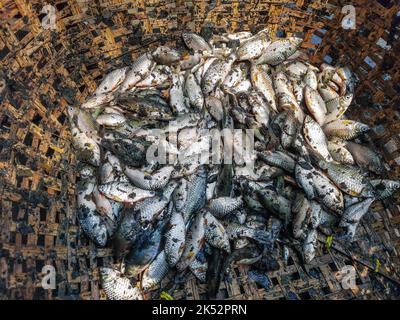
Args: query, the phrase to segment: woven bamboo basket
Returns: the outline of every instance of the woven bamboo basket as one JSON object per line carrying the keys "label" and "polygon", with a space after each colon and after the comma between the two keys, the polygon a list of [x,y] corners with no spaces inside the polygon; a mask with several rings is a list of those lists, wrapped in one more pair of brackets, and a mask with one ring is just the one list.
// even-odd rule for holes
{"label": "woven bamboo basket", "polygon": [[[349,65],[359,79],[355,100],[348,115],[372,126],[369,143],[382,153],[388,165],[388,178],[400,179],[400,66],[399,15],[400,7],[395,0],[354,0],[357,27],[346,30],[346,2],[331,0],[204,0],[62,0],[48,1],[56,13],[55,29],[47,27],[49,7],[39,0],[0,0],[0,208],[0,299],[106,299],[100,284],[98,267],[112,263],[111,248],[99,249],[87,240],[77,222],[75,207],[76,160],[71,145],[65,106],[81,104],[95,89],[104,74],[115,68],[128,65],[141,53],[162,44],[181,46],[181,31],[186,30],[201,32],[206,37],[212,32],[258,30],[268,25],[272,34],[301,35],[305,40],[303,44],[315,63],[324,62]],[[383,299],[399,297],[398,282],[400,278],[400,197],[398,193],[388,200],[375,202],[370,213],[362,221],[353,244],[335,243],[328,249],[322,236],[317,259],[303,268],[292,251],[288,265],[282,264],[280,270],[268,274],[271,283],[267,289],[252,282],[246,267],[234,266],[230,275],[221,285],[218,297],[222,299]],[[205,287],[192,278],[173,292],[174,299],[200,299],[205,297]],[[345,265],[353,265],[356,271],[356,288],[344,289],[340,281],[340,270]],[[42,267],[53,264],[57,273],[55,290],[41,288]]]}

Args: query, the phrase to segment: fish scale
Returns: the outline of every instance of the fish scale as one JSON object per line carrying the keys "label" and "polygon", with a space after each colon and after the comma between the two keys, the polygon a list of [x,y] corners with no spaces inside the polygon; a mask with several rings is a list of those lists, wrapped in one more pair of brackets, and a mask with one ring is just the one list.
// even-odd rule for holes
{"label": "fish scale", "polygon": [[[352,239],[362,217],[375,200],[391,196],[400,186],[398,182],[379,177],[384,171],[383,157],[357,141],[349,141],[369,130],[368,126],[343,116],[353,99],[355,78],[347,67],[332,66],[326,63],[314,65],[301,47],[303,39],[298,37],[270,38],[271,30],[264,29],[254,34],[246,32],[215,34],[205,29],[206,38],[191,32],[184,32],[181,39],[191,53],[161,45],[141,55],[129,66],[116,69],[105,75],[97,88],[80,107],[67,107],[73,145],[78,160],[77,217],[84,233],[100,248],[111,238],[116,263],[122,265],[122,271],[106,268],[101,269],[103,287],[109,299],[142,299],[141,291],[146,293],[158,289],[172,292],[170,286],[162,288],[167,276],[177,274],[173,288],[193,275],[206,285],[207,298],[215,298],[225,273],[233,261],[261,272],[276,271],[281,267],[278,261],[283,251],[285,266],[288,262],[288,246],[301,254],[303,263],[310,264],[317,254],[317,238],[321,227],[334,235],[340,227],[346,230],[346,237]],[[224,136],[219,148],[210,148],[210,143],[222,129],[246,132],[244,139],[236,135],[231,141]],[[233,163],[222,154],[219,163],[209,163],[220,150],[232,150]],[[240,148],[244,142],[251,144],[254,152],[245,156]],[[134,285],[133,278],[142,280]],[[168,159],[161,159],[165,151]]]}

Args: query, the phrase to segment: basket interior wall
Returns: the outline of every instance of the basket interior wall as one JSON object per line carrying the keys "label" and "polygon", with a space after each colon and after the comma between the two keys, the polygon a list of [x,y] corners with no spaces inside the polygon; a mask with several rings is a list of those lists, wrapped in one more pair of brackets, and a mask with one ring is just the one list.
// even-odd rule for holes
{"label": "basket interior wall", "polygon": [[[92,93],[104,74],[117,67],[130,64],[140,53],[161,43],[181,46],[180,34],[185,29],[204,33],[226,31],[258,30],[268,25],[272,34],[285,35],[297,34],[305,37],[303,46],[312,56],[314,62],[324,61],[349,65],[359,79],[355,101],[349,115],[372,126],[371,141],[383,154],[390,168],[388,175],[395,179],[400,178],[400,116],[399,111],[400,73],[398,17],[400,6],[389,0],[354,0],[357,28],[348,30],[341,26],[346,13],[341,11],[345,4],[340,1],[213,0],[209,1],[161,0],[72,0],[48,1],[57,11],[56,30],[44,28],[43,1],[1,0],[0,5],[0,170],[0,298],[25,299],[79,298],[90,299],[105,298],[99,284],[98,266],[111,262],[111,249],[98,249],[84,237],[76,221],[74,192],[75,178],[75,158],[69,142],[69,131],[65,111],[68,104],[77,105]],[[318,276],[311,278],[304,276],[294,258],[292,265],[270,275],[274,280],[272,289],[267,292],[248,282],[245,268],[237,267],[232,274],[233,282],[223,284],[224,297],[229,299],[290,298],[291,291],[298,298],[329,298],[380,297],[380,293],[371,291],[371,277],[365,276],[367,268],[336,252],[324,250],[321,245],[320,256],[309,269],[315,269]],[[381,270],[398,279],[400,270],[400,226],[399,193],[392,199],[374,204],[372,217],[361,226],[359,247],[367,237],[371,255],[380,254]],[[334,273],[349,260],[358,267],[358,290],[342,290]],[[57,290],[41,289],[42,267],[48,264],[54,265],[57,271]],[[190,280],[175,298],[201,298],[205,289]],[[359,256],[360,261],[373,265],[371,258]]]}

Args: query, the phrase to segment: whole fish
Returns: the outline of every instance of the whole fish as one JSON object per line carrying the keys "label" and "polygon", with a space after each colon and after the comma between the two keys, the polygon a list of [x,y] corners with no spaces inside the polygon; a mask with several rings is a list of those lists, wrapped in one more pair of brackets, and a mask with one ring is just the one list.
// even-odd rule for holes
{"label": "whole fish", "polygon": [[195,174],[190,177],[187,188],[187,196],[185,204],[182,209],[182,213],[186,224],[190,220],[193,214],[199,209],[204,206],[205,202],[206,194],[206,187],[207,173],[205,167],[201,166]]}
{"label": "whole fish", "polygon": [[96,205],[92,199],[91,200],[91,195],[95,187],[94,179],[80,181],[77,186],[77,201],[78,209],[77,216],[81,226],[86,235],[99,246],[104,247],[107,241],[107,229],[103,219],[96,210]]}
{"label": "whole fish", "polygon": [[203,246],[205,241],[205,221],[203,212],[198,212],[194,218],[187,232],[186,237],[186,241],[184,250],[180,259],[176,266],[178,271],[182,271],[186,269],[195,258],[197,254]]}
{"label": "whole fish", "polygon": [[181,54],[176,50],[172,48],[170,48],[166,46],[160,46],[152,52],[152,56],[154,61],[159,64],[166,65],[172,65],[178,63],[182,58]]}
{"label": "whole fish", "polygon": [[182,34],[182,37],[187,47],[195,51],[206,51],[211,52],[212,50],[209,44],[199,35],[195,33],[190,32],[186,32]]}
{"label": "whole fish", "polygon": [[365,197],[374,197],[375,195],[374,189],[368,179],[362,176],[357,170],[352,167],[331,162],[320,161],[319,166],[325,171],[327,175],[334,184],[343,191],[352,196]]}
{"label": "whole fish", "polygon": [[218,58],[212,63],[206,72],[202,79],[201,85],[202,91],[204,95],[210,95],[215,90],[217,86],[223,82],[229,73],[233,64],[236,60],[236,54],[232,54],[225,59]]}
{"label": "whole fish", "polygon": [[274,151],[263,151],[265,152],[261,152],[257,153],[258,158],[268,164],[274,166],[278,167],[285,170],[290,173],[294,172],[295,164],[295,160],[284,152],[278,151],[272,152]]}
{"label": "whole fish", "polygon": [[264,97],[268,103],[268,106],[277,112],[277,107],[274,89],[272,80],[268,74],[264,70],[261,66],[253,65],[251,68],[251,80],[253,85]]}
{"label": "whole fish", "polygon": [[306,116],[304,123],[303,130],[304,138],[310,147],[321,156],[324,160],[328,161],[332,161],[332,157],[329,152],[327,145],[328,142],[323,130],[322,129],[319,124],[314,121],[310,116]]}
{"label": "whole fish", "polygon": [[166,231],[164,235],[165,239],[165,248],[166,260],[168,264],[171,268],[177,264],[183,253],[186,241],[186,232],[185,223],[182,215],[180,211],[174,210],[168,225],[167,226]]}
{"label": "whole fish", "polygon": [[200,85],[198,84],[196,79],[193,73],[189,73],[186,77],[185,82],[185,87],[186,95],[188,98],[190,103],[194,108],[198,110],[202,110],[204,105],[204,98]]}
{"label": "whole fish", "polygon": [[145,53],[138,58],[132,65],[130,69],[127,73],[125,79],[122,83],[120,87],[120,92],[124,92],[133,88],[138,82],[146,77],[155,66],[155,62],[154,62],[152,57],[150,53]]}
{"label": "whole fish", "polygon": [[122,275],[119,271],[110,268],[104,267],[100,267],[101,280],[102,286],[107,296],[111,300],[143,300],[143,296],[138,287],[132,285],[131,281],[127,278]]}
{"label": "whole fish", "polygon": [[296,98],[291,87],[289,80],[283,72],[278,72],[275,74],[273,74],[273,82],[275,90],[278,103],[277,103],[279,111],[287,111],[293,114],[295,118],[300,122],[298,123],[303,123],[304,119],[304,113],[302,109],[298,103]]}
{"label": "whole fish", "polygon": [[86,102],[81,105],[81,109],[93,110],[105,105],[109,103],[115,99],[113,98],[115,98],[113,93],[109,92],[110,93],[104,93],[96,95],[94,95],[87,100]]}
{"label": "whole fish", "polygon": [[257,59],[255,61],[256,64],[265,64],[276,65],[283,62],[292,55],[293,55],[303,42],[303,39],[294,37],[290,37],[285,39],[280,39],[272,42],[263,52],[261,56]]}
{"label": "whole fish", "polygon": [[346,140],[350,140],[368,131],[370,128],[366,125],[356,121],[350,120],[337,120],[324,125],[323,130],[325,134],[329,137],[335,137]]}
{"label": "whole fish", "polygon": [[257,58],[267,49],[270,44],[271,43],[267,32],[264,32],[257,34],[243,42],[237,51],[237,55],[239,60],[251,60]]}
{"label": "whole fish", "polygon": [[205,238],[208,243],[213,246],[220,249],[230,253],[230,245],[228,236],[222,224],[209,212],[204,212],[205,232]]}
{"label": "whole fish", "polygon": [[325,117],[327,112],[326,106],[324,101],[316,89],[314,89],[307,85],[304,90],[304,96],[307,108],[319,125],[323,125],[325,123],[326,119]]}
{"label": "whole fish", "polygon": [[144,190],[136,187],[127,182],[110,182],[105,184],[99,185],[99,191],[107,197],[113,200],[121,202],[131,203],[131,204],[147,198],[153,197],[156,193],[154,191]]}
{"label": "whole fish", "polygon": [[208,205],[208,209],[214,216],[218,218],[222,218],[236,210],[240,208],[243,204],[243,200],[241,196],[233,198],[231,197],[223,197],[215,198],[210,201]]}
{"label": "whole fish", "polygon": [[147,190],[156,190],[163,189],[168,183],[170,181],[171,175],[174,170],[174,166],[165,166],[154,172],[150,174],[141,170],[132,168],[125,165],[124,172],[129,179],[136,187]]}
{"label": "whole fish", "polygon": [[127,73],[129,69],[128,67],[122,67],[124,68],[117,69],[111,72],[103,79],[101,83],[97,88],[94,93],[94,95],[98,96],[102,94],[108,93],[116,90],[119,86],[125,79]]}

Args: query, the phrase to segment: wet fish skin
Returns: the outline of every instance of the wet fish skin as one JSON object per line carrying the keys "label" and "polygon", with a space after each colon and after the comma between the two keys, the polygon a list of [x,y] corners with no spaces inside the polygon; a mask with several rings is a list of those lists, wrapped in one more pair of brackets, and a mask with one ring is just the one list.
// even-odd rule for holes
{"label": "wet fish skin", "polygon": [[177,264],[183,253],[186,241],[186,232],[185,223],[181,212],[174,210],[164,235],[165,239],[165,244],[164,248],[166,256],[166,260],[168,264],[171,268]]}
{"label": "wet fish skin", "polygon": [[77,188],[77,204],[78,206],[77,217],[83,230],[88,237],[100,247],[105,247],[107,240],[107,229],[104,221],[96,209],[96,205],[92,199],[92,193],[95,187],[94,179],[90,178],[92,179],[79,181]]}
{"label": "wet fish skin", "polygon": [[270,40],[268,35],[266,31],[256,35],[244,41],[240,46],[237,51],[238,59],[241,60],[251,60],[257,58],[262,54],[265,49],[267,49],[270,43]]}
{"label": "wet fish skin", "polygon": [[205,101],[200,85],[198,84],[196,79],[192,72],[186,75],[185,86],[185,91],[191,105],[197,110],[202,110],[204,105]]}
{"label": "wet fish skin", "polygon": [[310,263],[314,258],[316,253],[317,237],[317,230],[313,229],[309,231],[305,240],[303,246],[304,257],[305,263]]}
{"label": "wet fish skin", "polygon": [[230,240],[233,240],[240,237],[245,237],[253,239],[261,243],[268,243],[270,235],[267,231],[254,229],[235,223],[229,223],[225,228],[226,231]]}
{"label": "wet fish skin", "polygon": [[167,274],[169,270],[169,267],[166,261],[166,255],[164,250],[162,250],[153,261],[146,270],[143,275],[142,282],[142,288],[144,292],[148,292],[154,289],[158,285],[159,285],[164,278]]}
{"label": "wet fish skin", "polygon": [[114,254],[117,259],[119,259],[126,254],[130,247],[136,240],[141,229],[141,226],[137,218],[137,212],[132,208],[127,208],[121,212],[122,217],[114,236],[113,243]]}
{"label": "wet fish skin", "polygon": [[164,227],[168,220],[168,219],[162,220],[156,225],[154,229],[148,228],[145,230],[141,231],[137,239],[134,243],[124,260],[125,262],[125,272],[127,276],[132,277],[136,277],[144,270],[148,267],[148,266],[156,257],[161,245],[160,243]]}
{"label": "wet fish skin", "polygon": [[99,191],[107,197],[113,200],[121,202],[131,203],[131,204],[147,198],[153,197],[155,194],[155,192],[134,187],[134,186],[127,182],[122,182],[116,181],[118,182],[110,182],[105,184],[99,185]]}
{"label": "wet fish skin", "polygon": [[176,50],[166,46],[160,46],[152,52],[152,56],[154,61],[159,64],[166,65],[170,66],[171,65],[178,63],[182,58],[181,54]]}
{"label": "wet fish skin", "polygon": [[177,185],[177,181],[170,181],[162,191],[160,195],[153,197],[149,197],[138,203],[137,202],[135,208],[139,213],[138,218],[140,222],[144,225],[153,222],[168,205],[170,201],[172,195]]}
{"label": "wet fish skin", "polygon": [[80,106],[81,109],[88,110],[93,110],[105,105],[109,103],[114,100],[114,95],[111,93],[104,93],[102,94],[94,95],[91,97],[84,103]]}
{"label": "wet fish skin", "polygon": [[307,85],[304,90],[304,95],[307,108],[319,125],[323,125],[325,123],[326,119],[326,115],[327,111],[326,106],[324,101],[316,89],[314,89]]}
{"label": "wet fish skin", "polygon": [[122,67],[124,68],[117,69],[113,71],[106,75],[100,84],[97,88],[94,93],[94,95],[98,96],[102,94],[108,93],[116,90],[119,86],[125,79],[127,73],[129,69],[128,67]]}
{"label": "wet fish skin", "polygon": [[116,113],[111,113],[109,114],[103,114],[96,118],[96,122],[100,125],[106,126],[109,127],[117,127],[121,125],[126,122],[126,119],[124,115]]}
{"label": "wet fish skin", "polygon": [[186,241],[184,250],[180,259],[176,266],[177,270],[181,272],[186,269],[195,258],[197,254],[203,246],[205,241],[205,227],[204,216],[203,212],[197,213],[188,229],[186,236]]}
{"label": "wet fish skin", "polygon": [[291,202],[287,199],[279,194],[274,187],[269,187],[260,190],[256,193],[261,204],[267,209],[274,213],[280,218],[286,221],[291,218]]}
{"label": "wet fish skin", "polygon": [[295,169],[295,174],[297,183],[301,186],[306,194],[308,199],[312,200],[313,199],[317,196],[314,187],[314,170],[313,166],[306,161],[300,159],[297,163]]}
{"label": "wet fish skin", "polygon": [[122,276],[120,272],[116,270],[110,268],[104,267],[100,267],[101,280],[102,286],[106,293],[107,297],[111,300],[143,300],[143,297],[138,287],[133,286],[128,278]]}
{"label": "wet fish skin", "polygon": [[272,75],[272,77],[274,86],[277,100],[278,111],[286,111],[293,114],[299,123],[303,123],[304,119],[304,113],[297,101],[296,97],[295,97],[289,81],[286,75],[283,72],[279,71]]}
{"label": "wet fish skin", "polygon": [[343,96],[339,96],[325,101],[326,103],[327,112],[326,114],[325,123],[329,123],[340,119],[346,111],[350,105],[352,101],[354,95],[350,93]]}
{"label": "wet fish skin", "polygon": [[172,74],[172,85],[170,89],[170,104],[172,109],[176,112],[180,114],[189,112],[189,108],[188,101],[186,98],[184,94],[184,81],[183,77],[180,77],[179,74],[173,73]]}
{"label": "wet fish skin", "polygon": [[327,137],[336,137],[345,140],[350,140],[370,130],[369,126],[356,121],[350,120],[337,120],[324,125],[323,130]]}
{"label": "wet fish skin", "polygon": [[195,33],[189,32],[184,32],[186,33],[182,33],[182,37],[187,47],[192,50],[197,51],[204,51],[211,52],[212,50],[209,44],[199,35]]}
{"label": "wet fish skin", "polygon": [[353,224],[358,223],[361,219],[368,211],[371,205],[375,200],[374,198],[370,198],[363,200],[352,205],[346,208],[339,224],[340,227],[344,227],[350,225],[348,224]]}
{"label": "wet fish skin", "polygon": [[325,160],[329,162],[333,160],[328,150],[327,143],[327,139],[322,129],[310,116],[306,116],[304,123],[303,130],[304,139],[312,149],[316,152]]}
{"label": "wet fish skin", "polygon": [[304,40],[300,38],[290,37],[285,39],[281,39],[274,41],[270,44],[259,58],[255,60],[255,64],[265,64],[276,65],[284,61],[293,54],[300,46],[303,41]]}
{"label": "wet fish skin", "polygon": [[190,220],[193,214],[199,209],[203,207],[205,203],[206,194],[206,190],[207,182],[206,184],[207,177],[207,173],[205,167],[201,166],[195,174],[191,176],[189,182],[188,181],[187,198],[184,206],[182,209],[183,216],[186,224]]}
{"label": "wet fish skin", "polygon": [[349,151],[350,150],[346,149],[345,145],[343,142],[335,140],[329,140],[328,143],[328,150],[332,156],[333,160],[343,164],[352,165],[354,164],[354,159],[352,155]]}
{"label": "wet fish skin", "polygon": [[351,154],[358,166],[362,168],[366,168],[371,171],[377,174],[382,174],[384,171],[384,167],[381,160],[379,156],[376,152],[369,148],[365,146],[358,144],[354,142],[349,141],[346,143],[346,147]]}
{"label": "wet fish skin", "polygon": [[218,218],[222,218],[236,210],[240,208],[243,204],[243,200],[241,196],[237,197],[221,197],[215,198],[210,201],[208,205],[208,209],[214,216]]}
{"label": "wet fish skin", "polygon": [[294,202],[292,206],[292,211],[294,215],[292,232],[295,239],[299,239],[304,237],[311,219],[311,205],[309,200],[305,197],[303,193],[298,193]]}
{"label": "wet fish skin", "polygon": [[139,169],[131,168],[125,165],[124,172],[129,179],[136,187],[147,190],[156,190],[163,189],[167,185],[170,180],[172,173],[174,170],[174,166],[165,166],[154,172],[150,174]]}
{"label": "wet fish skin", "polygon": [[201,260],[199,259],[199,255],[203,252],[199,252],[195,259],[193,260],[189,266],[190,270],[201,283],[205,283],[207,278],[208,262],[204,258]]}
{"label": "wet fish skin", "polygon": [[220,249],[225,251],[229,254],[231,250],[230,247],[229,239],[224,227],[211,213],[205,211],[204,215],[205,229],[205,238],[208,243],[213,246]]}
{"label": "wet fish skin", "polygon": [[400,189],[400,182],[398,181],[386,179],[372,179],[374,180],[370,180],[371,184],[374,188],[376,192],[376,199],[384,199],[390,197],[396,190]]}
{"label": "wet fish skin", "polygon": [[232,54],[225,59],[217,58],[210,66],[206,72],[202,79],[201,85],[202,91],[205,96],[209,95],[213,92],[219,84],[221,84],[229,73],[233,64],[236,60],[236,54]]}
{"label": "wet fish skin", "polygon": [[256,65],[252,65],[251,70],[251,81],[254,87],[261,93],[268,103],[268,107],[277,112],[278,111],[273,82],[271,78],[265,71],[262,66]]}
{"label": "wet fish skin", "polygon": [[78,160],[82,161],[97,167],[100,165],[101,151],[99,146],[95,140],[91,138],[87,135],[79,130],[77,126],[73,123],[71,118],[70,123],[71,127],[72,143],[77,153]]}
{"label": "wet fish skin", "polygon": [[123,92],[127,91],[131,89],[141,80],[149,74],[151,70],[155,67],[155,63],[152,57],[149,53],[145,53],[137,58],[135,62],[132,65],[130,69],[127,73],[125,79],[122,83],[120,87],[120,91]]}
{"label": "wet fish skin", "polygon": [[295,160],[291,157],[285,153],[280,151],[263,151],[265,152],[261,152],[257,153],[257,157],[264,162],[270,165],[278,167],[290,173],[294,173],[295,164]]}
{"label": "wet fish skin", "polygon": [[352,196],[365,197],[375,197],[375,192],[372,186],[368,180],[360,174],[357,170],[352,167],[331,162],[326,162],[321,160],[318,165],[325,171],[327,175],[335,184],[339,188],[344,192]]}

